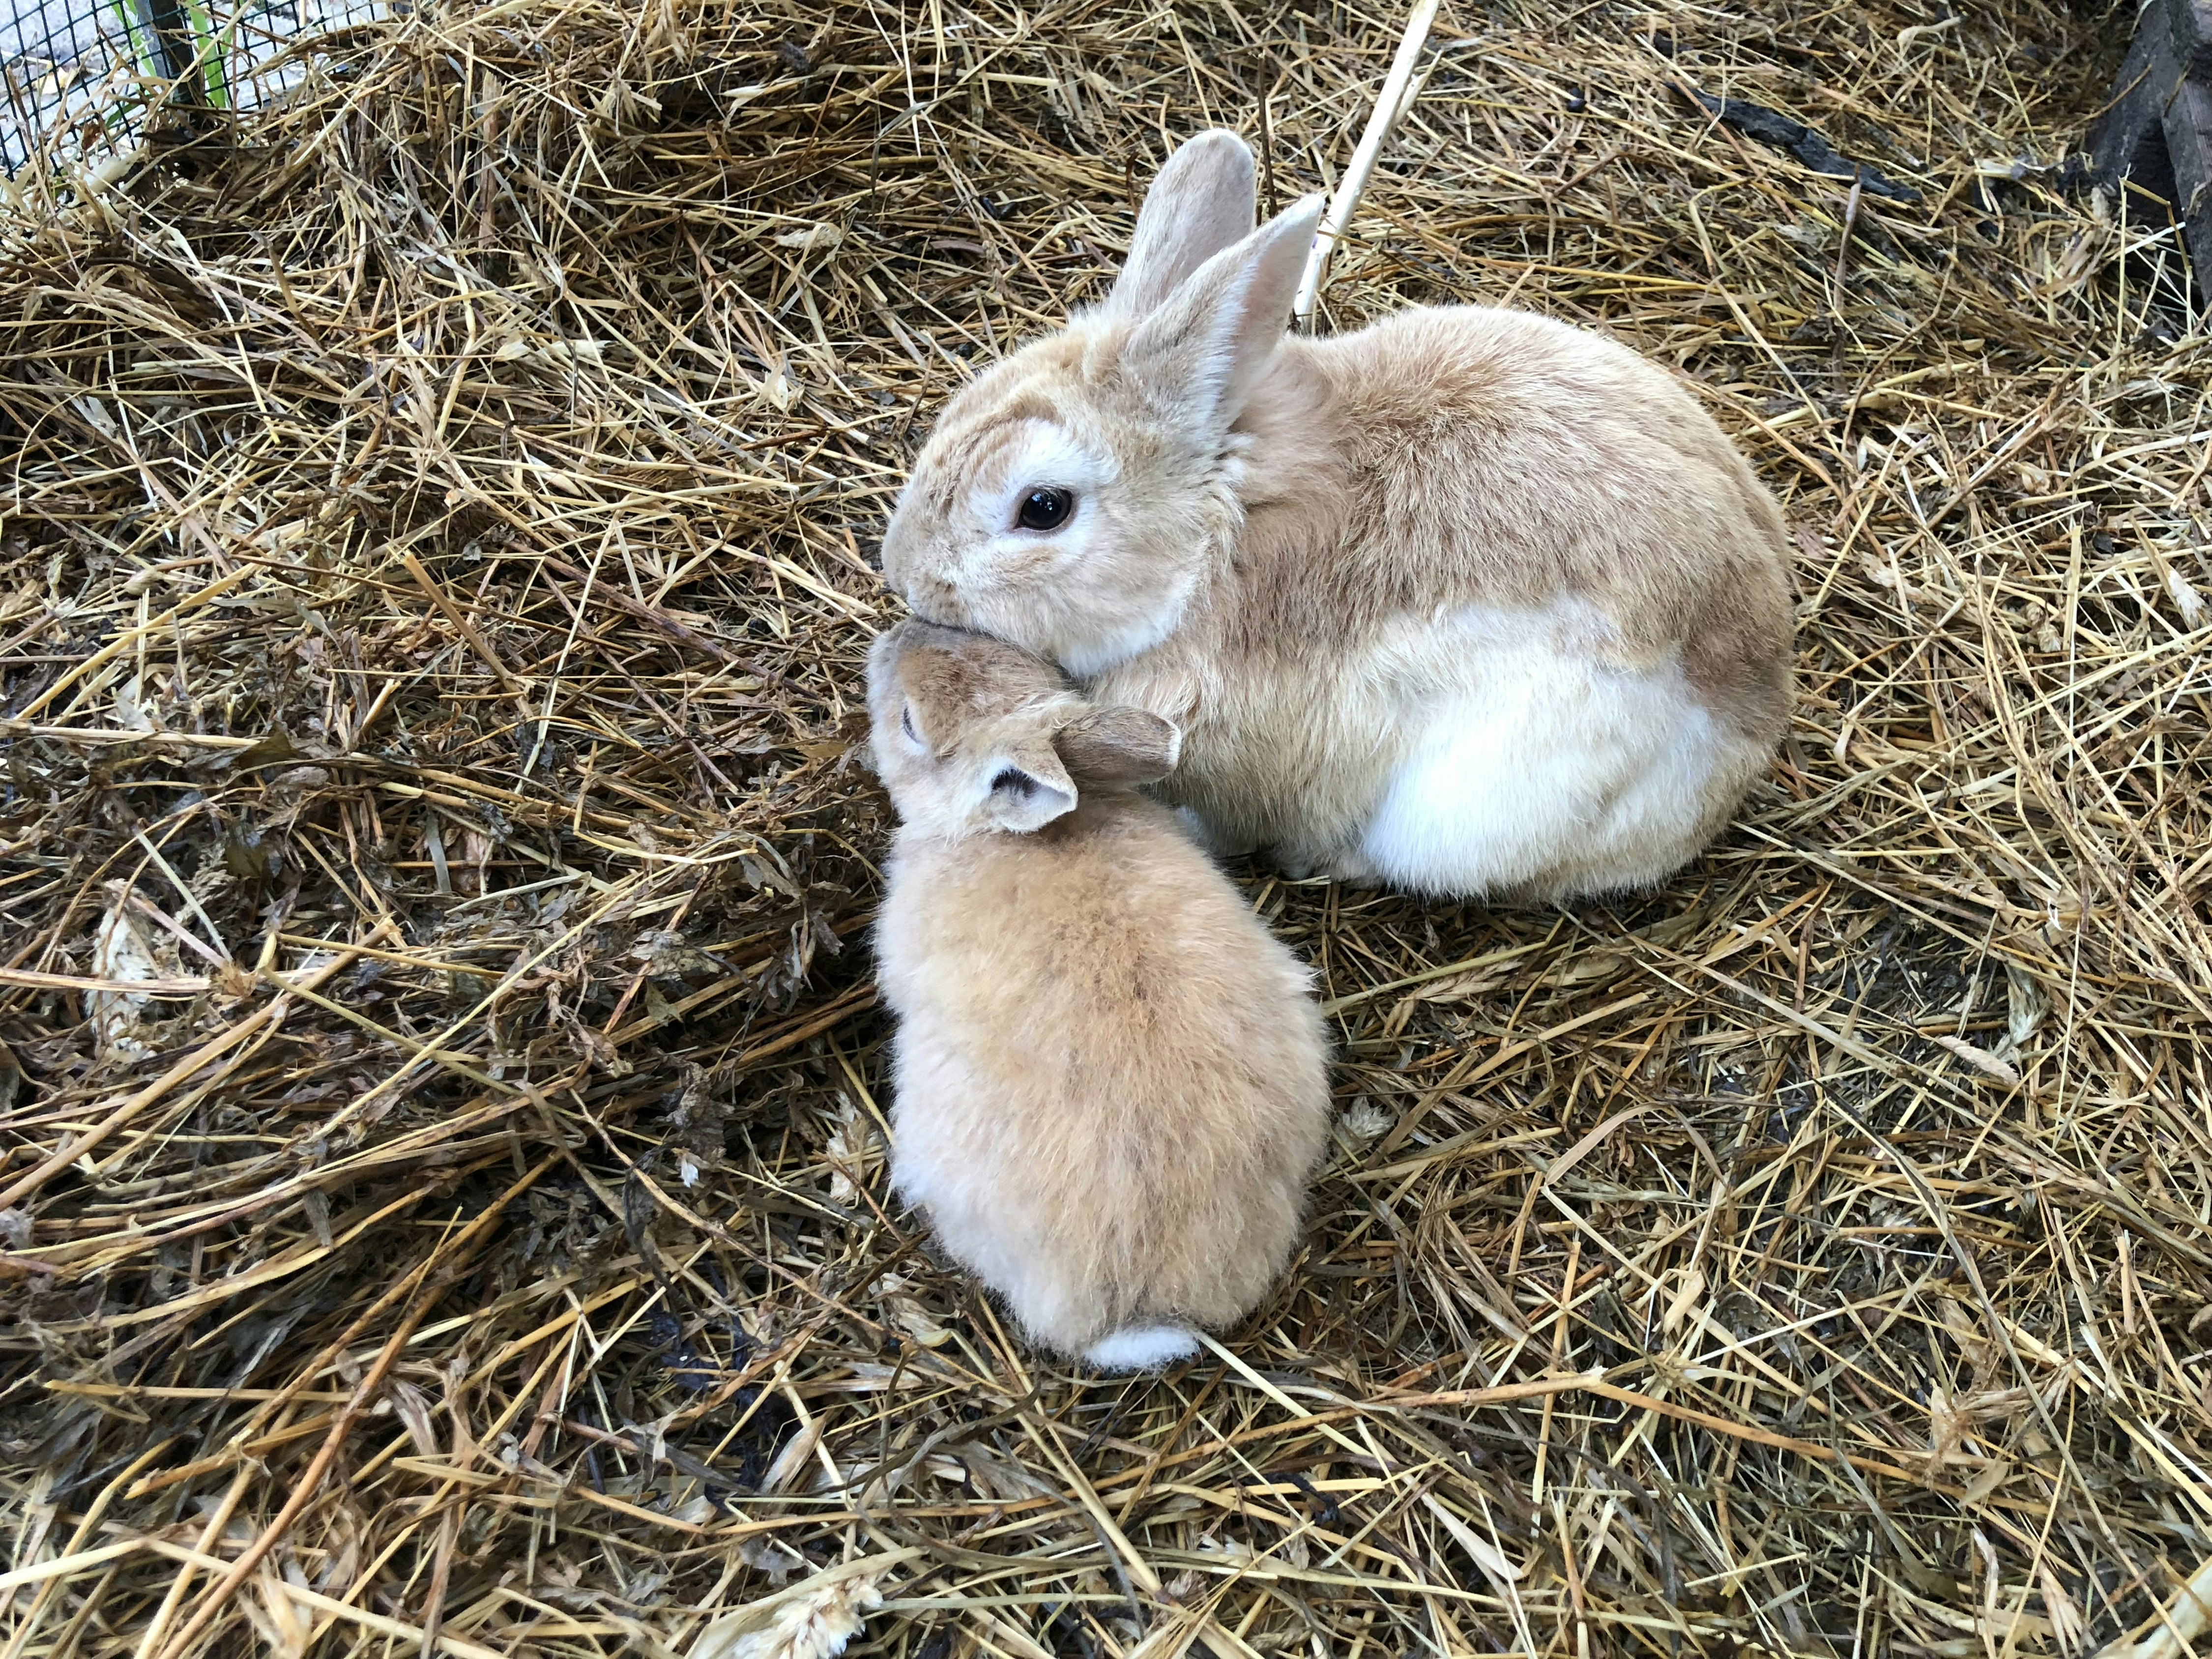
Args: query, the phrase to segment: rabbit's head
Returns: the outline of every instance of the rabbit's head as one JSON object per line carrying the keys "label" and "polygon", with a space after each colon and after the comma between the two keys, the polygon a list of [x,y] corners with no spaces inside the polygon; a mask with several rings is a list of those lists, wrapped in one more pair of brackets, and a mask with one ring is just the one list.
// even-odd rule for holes
{"label": "rabbit's head", "polygon": [[1094,708],[1069,689],[1058,669],[1025,650],[984,635],[908,618],[880,635],[869,654],[868,693],[874,763],[904,823],[922,833],[950,838],[994,830],[1027,834],[1074,810],[1080,790],[1125,787],[1164,779],[1176,765],[1181,735],[1172,724],[1133,707]]}
{"label": "rabbit's head", "polygon": [[1098,673],[1157,644],[1172,632],[1237,514],[1235,427],[1280,339],[1322,204],[1312,196],[1255,230],[1252,153],[1235,134],[1212,131],[1189,140],[1172,155],[1146,196],[1124,270],[1106,301],[988,370],[952,399],[922,449],[883,539],[884,578],[922,617],[998,635],[1046,655],[1080,677]]}

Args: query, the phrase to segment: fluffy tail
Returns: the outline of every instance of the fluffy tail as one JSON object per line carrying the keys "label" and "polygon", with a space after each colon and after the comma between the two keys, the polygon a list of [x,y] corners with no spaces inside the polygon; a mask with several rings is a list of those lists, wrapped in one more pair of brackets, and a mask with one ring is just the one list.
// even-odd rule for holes
{"label": "fluffy tail", "polygon": [[1201,1346],[1189,1328],[1174,1324],[1131,1326],[1109,1334],[1085,1350],[1082,1357],[1089,1364],[1103,1372],[1152,1371],[1197,1354]]}

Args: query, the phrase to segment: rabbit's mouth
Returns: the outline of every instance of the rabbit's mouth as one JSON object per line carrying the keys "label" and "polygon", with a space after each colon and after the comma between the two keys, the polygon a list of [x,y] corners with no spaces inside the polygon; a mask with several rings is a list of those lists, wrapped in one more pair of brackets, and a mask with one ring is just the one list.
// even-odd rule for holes
{"label": "rabbit's mouth", "polygon": [[940,578],[915,574],[904,583],[891,582],[892,587],[905,599],[911,612],[927,621],[947,627],[974,628],[964,606],[960,603],[954,586]]}

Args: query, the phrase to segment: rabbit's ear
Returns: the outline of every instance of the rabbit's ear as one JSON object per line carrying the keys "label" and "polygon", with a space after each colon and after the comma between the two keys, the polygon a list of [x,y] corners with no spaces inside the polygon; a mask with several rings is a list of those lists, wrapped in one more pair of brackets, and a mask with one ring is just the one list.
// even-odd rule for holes
{"label": "rabbit's ear", "polygon": [[1146,315],[1166,300],[1205,260],[1249,234],[1255,223],[1254,156],[1243,140],[1233,132],[1215,129],[1195,136],[1177,149],[1163,167],[1146,197],[1125,265],[1106,303],[1107,309],[1133,319]]}
{"label": "rabbit's ear", "polygon": [[1201,431],[1224,428],[1234,420],[1288,325],[1289,313],[1325,201],[1319,193],[1307,197],[1234,246],[1208,258],[1158,311],[1131,333],[1125,348],[1125,366],[1148,390],[1153,402]]}
{"label": "rabbit's ear", "polygon": [[1173,772],[1178,759],[1182,733],[1173,723],[1133,706],[1114,706],[1091,710],[1066,726],[1054,738],[1054,748],[1071,777],[1082,787],[1134,786],[1158,781]]}
{"label": "rabbit's ear", "polygon": [[1073,811],[1078,804],[1077,788],[1049,742],[1041,737],[989,759],[978,774],[984,793],[982,810],[987,819],[999,829],[1017,833],[1030,833]]}

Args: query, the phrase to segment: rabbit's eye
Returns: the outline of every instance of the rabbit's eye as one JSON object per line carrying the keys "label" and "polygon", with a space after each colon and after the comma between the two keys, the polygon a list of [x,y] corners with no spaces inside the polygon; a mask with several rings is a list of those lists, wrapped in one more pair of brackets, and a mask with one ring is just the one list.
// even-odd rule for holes
{"label": "rabbit's eye", "polygon": [[921,740],[914,721],[911,707],[902,710],[901,729],[903,735],[910,741],[919,745]]}
{"label": "rabbit's eye", "polygon": [[1037,531],[1049,531],[1060,527],[1072,513],[1074,503],[1071,492],[1055,487],[1040,487],[1030,491],[1023,501],[1018,514],[1018,524],[1023,528]]}

